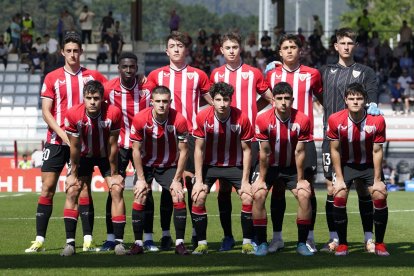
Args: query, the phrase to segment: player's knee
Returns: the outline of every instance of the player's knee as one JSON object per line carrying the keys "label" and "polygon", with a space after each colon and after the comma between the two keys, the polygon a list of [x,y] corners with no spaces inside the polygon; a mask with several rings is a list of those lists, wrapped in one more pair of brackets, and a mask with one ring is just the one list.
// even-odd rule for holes
{"label": "player's knee", "polygon": [[257,191],[254,195],[254,200],[253,198],[254,204],[263,205],[265,204],[266,196],[267,196],[267,192],[264,190],[261,190]]}
{"label": "player's knee", "polygon": [[253,198],[249,195],[245,193],[243,193],[240,197],[243,205],[252,205],[253,203]]}
{"label": "player's knee", "polygon": [[346,207],[347,202],[347,198],[346,197],[336,196],[334,198],[334,206],[337,207],[342,208]]}
{"label": "player's knee", "polygon": [[193,198],[193,204],[196,206],[200,207],[204,207],[205,205],[205,204],[206,199],[207,195],[208,194],[203,191],[201,191],[198,196],[197,198]]}
{"label": "player's knee", "polygon": [[306,201],[310,199],[311,195],[310,188],[299,188],[297,191],[297,197],[299,201]]}
{"label": "player's knee", "polygon": [[373,190],[372,196],[372,200],[386,200],[388,194],[384,184],[384,187],[378,188]]}
{"label": "player's knee", "polygon": [[112,185],[111,190],[111,194],[112,198],[116,197],[117,198],[121,198],[123,194],[123,190],[122,186],[118,185]]}

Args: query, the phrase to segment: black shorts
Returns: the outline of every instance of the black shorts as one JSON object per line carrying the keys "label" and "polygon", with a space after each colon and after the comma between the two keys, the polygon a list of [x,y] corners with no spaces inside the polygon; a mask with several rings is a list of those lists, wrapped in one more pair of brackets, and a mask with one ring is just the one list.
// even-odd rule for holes
{"label": "black shorts", "polygon": [[95,158],[81,157],[79,163],[78,173],[78,177],[89,176],[93,174],[95,165],[96,166],[98,166],[102,176],[107,177],[111,175],[110,165],[109,162],[108,158]]}
{"label": "black shorts", "polygon": [[145,180],[147,184],[151,185],[152,182],[155,177],[156,182],[164,189],[169,191],[172,181],[173,180],[176,173],[177,168],[175,167],[163,168],[157,168],[144,166],[143,168]]}
{"label": "black shorts", "polygon": [[130,161],[131,161],[133,166],[132,148],[127,149],[123,148],[120,148],[118,154],[118,172],[121,176],[125,178],[126,176],[126,170],[128,167]]}
{"label": "black shorts", "polygon": [[187,139],[188,153],[188,157],[186,165],[185,171],[189,172],[193,174],[195,173],[194,157],[195,141],[196,138],[191,135],[188,135]]}
{"label": "black shorts", "polygon": [[333,179],[333,173],[331,157],[330,150],[330,142],[328,139],[324,139],[322,145],[322,163],[323,167],[324,175],[326,179],[331,180]]}
{"label": "black shorts", "polygon": [[[296,167],[287,167],[271,166],[273,167],[268,167],[265,181],[267,187],[269,191],[273,186],[281,181],[285,184],[288,189],[291,190],[295,189],[297,185],[297,171]],[[252,182],[256,181],[257,178],[259,174],[259,165],[257,165],[254,171],[254,175],[252,178]]]}
{"label": "black shorts", "polygon": [[313,176],[317,174],[317,156],[315,143],[316,142],[313,141],[305,143],[305,156],[306,156],[304,164],[304,171],[305,177],[307,180],[309,176]]}
{"label": "black shorts", "polygon": [[227,167],[207,166],[203,166],[203,183],[209,186],[209,190],[215,182],[222,179],[229,183],[238,190],[241,188],[241,184],[242,180],[243,170],[242,166]]}
{"label": "black shorts", "polygon": [[[344,181],[348,189],[349,189],[354,181],[354,180],[358,180],[358,183],[362,184],[365,187],[371,187],[374,183],[374,169],[373,164],[345,164],[342,168],[342,172],[344,177]],[[383,182],[384,178],[383,175],[382,173],[381,179]]]}
{"label": "black shorts", "polygon": [[60,174],[64,166],[69,162],[70,158],[70,147],[65,145],[57,145],[48,143],[47,142],[43,151],[43,164],[41,168],[42,173],[43,172],[56,172]]}

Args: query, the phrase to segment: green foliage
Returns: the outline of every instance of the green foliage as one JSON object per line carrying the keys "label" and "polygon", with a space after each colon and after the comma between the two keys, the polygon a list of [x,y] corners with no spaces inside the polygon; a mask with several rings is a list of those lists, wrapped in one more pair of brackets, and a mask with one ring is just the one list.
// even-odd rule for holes
{"label": "green foliage", "polygon": [[[209,214],[207,234],[210,252],[205,256],[177,256],[173,252],[148,253],[138,256],[115,256],[112,252],[82,253],[82,227],[79,219],[77,230],[77,255],[70,257],[60,257],[59,254],[65,242],[65,235],[62,214],[65,193],[58,192],[54,199],[54,209],[49,225],[46,241],[46,251],[38,254],[25,254],[23,250],[29,246],[35,235],[35,216],[38,193],[25,193],[16,196],[12,193],[0,193],[0,231],[1,235],[0,258],[0,275],[129,275],[273,275],[277,274],[290,275],[378,275],[412,275],[414,251],[412,233],[414,222],[411,218],[413,213],[412,201],[413,193],[403,192],[390,192],[388,203],[390,213],[385,241],[391,254],[391,257],[380,257],[363,252],[363,234],[358,209],[358,201],[355,191],[351,191],[347,207],[349,221],[348,230],[350,255],[345,258],[319,252],[313,257],[298,256],[295,251],[297,232],[295,223],[297,204],[290,194],[286,192],[287,206],[284,222],[283,234],[286,248],[281,252],[263,257],[241,255],[240,199],[233,192],[233,231],[236,241],[235,249],[225,253],[217,252],[222,236],[217,207],[217,193],[211,193],[207,200],[207,209]],[[95,211],[94,239],[98,244],[105,239],[105,204],[107,193],[93,192]],[[317,190],[318,214],[315,232],[317,248],[321,247],[328,237],[324,211],[326,195],[325,190]],[[125,190],[127,217],[127,224],[125,230],[125,241],[129,246],[133,240],[131,221],[132,190]],[[157,244],[161,236],[159,221],[159,211],[160,193],[154,193],[155,206],[154,237]],[[191,224],[187,217],[186,242],[188,245],[191,235]],[[269,215],[268,237],[271,238],[271,220]],[[267,200],[269,213],[270,196]],[[173,225],[171,223],[172,234],[174,237]]]}
{"label": "green foliage", "polygon": [[357,29],[357,18],[362,15],[362,11],[365,7],[368,11],[368,15],[373,25],[373,30],[378,31],[382,39],[396,38],[403,20],[407,20],[409,26],[414,26],[414,10],[411,0],[401,0],[397,1],[393,0],[367,0],[363,1],[357,0],[348,0],[347,3],[352,9],[352,10],[341,15],[341,26],[348,26]]}

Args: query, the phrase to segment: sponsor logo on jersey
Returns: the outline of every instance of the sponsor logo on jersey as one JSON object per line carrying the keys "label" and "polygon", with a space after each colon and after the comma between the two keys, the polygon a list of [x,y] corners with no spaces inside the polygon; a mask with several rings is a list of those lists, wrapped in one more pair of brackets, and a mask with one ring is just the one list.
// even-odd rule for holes
{"label": "sponsor logo on jersey", "polygon": [[275,74],[275,78],[277,79],[281,79],[282,77],[282,75],[279,75]]}
{"label": "sponsor logo on jersey", "polygon": [[214,124],[210,124],[212,125],[208,124],[208,122],[205,122],[205,125],[206,129],[214,129]]}
{"label": "sponsor logo on jersey", "polygon": [[353,77],[356,78],[361,74],[361,71],[359,71],[353,70],[352,73]]}
{"label": "sponsor logo on jersey", "polygon": [[335,74],[336,73],[338,69],[332,69],[331,67],[330,72],[331,74]]}
{"label": "sponsor logo on jersey", "polygon": [[346,126],[340,125],[340,129],[343,130],[345,130],[349,127],[347,126]]}
{"label": "sponsor logo on jersey", "polygon": [[191,80],[194,78],[194,73],[192,72],[187,72],[187,78]]}
{"label": "sponsor logo on jersey", "polygon": [[119,96],[123,93],[122,92],[114,90],[113,90],[114,92],[114,96]]}
{"label": "sponsor logo on jersey", "polygon": [[165,77],[169,77],[170,75],[170,73],[164,72],[163,75]]}
{"label": "sponsor logo on jersey", "polygon": [[241,75],[244,80],[248,79],[249,77],[249,72],[242,72]]}
{"label": "sponsor logo on jersey", "polygon": [[172,133],[174,130],[174,125],[167,125],[166,127],[168,132]]}
{"label": "sponsor logo on jersey", "polygon": [[218,78],[220,79],[224,79],[225,74],[219,74],[218,72]]}

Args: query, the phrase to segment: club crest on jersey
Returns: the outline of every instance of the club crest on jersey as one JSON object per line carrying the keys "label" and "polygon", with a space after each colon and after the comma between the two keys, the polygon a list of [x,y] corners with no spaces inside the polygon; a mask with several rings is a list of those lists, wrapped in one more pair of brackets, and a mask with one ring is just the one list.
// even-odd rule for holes
{"label": "club crest on jersey", "polygon": [[249,76],[249,72],[242,72],[241,74],[242,78],[246,80],[246,78],[247,80]]}
{"label": "club crest on jersey", "polygon": [[172,133],[174,130],[174,125],[167,125],[166,127],[168,132]]}
{"label": "club crest on jersey", "polygon": [[194,73],[192,72],[187,72],[187,78],[191,80],[194,78]]}
{"label": "club crest on jersey", "polygon": [[240,125],[238,124],[231,124],[230,127],[231,131],[236,132],[240,129]]}
{"label": "club crest on jersey", "polygon": [[148,96],[150,93],[151,92],[147,89],[141,89],[143,90],[139,90],[139,96],[141,97]]}
{"label": "club crest on jersey", "polygon": [[90,81],[95,79],[91,76],[85,76],[87,77],[83,77],[83,83],[85,84]]}
{"label": "club crest on jersey", "polygon": [[368,133],[373,133],[375,130],[375,126],[365,125],[364,127],[364,131]]}
{"label": "club crest on jersey", "polygon": [[359,71],[353,70],[352,73],[353,77],[356,78],[361,74],[361,71]]}
{"label": "club crest on jersey", "polygon": [[99,127],[102,128],[109,128],[111,125],[111,120],[109,119],[102,121],[99,122]]}
{"label": "club crest on jersey", "polygon": [[131,128],[131,134],[136,134],[136,129],[133,125]]}
{"label": "club crest on jersey", "polygon": [[307,73],[305,74],[299,74],[299,78],[302,82],[303,81],[307,79],[309,74]]}

